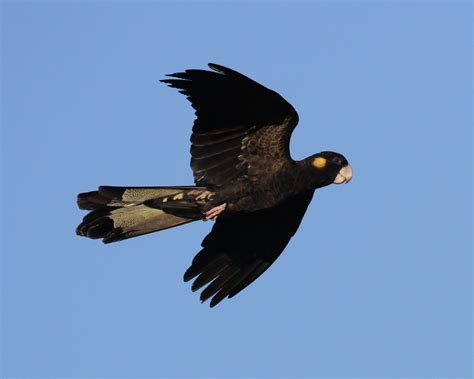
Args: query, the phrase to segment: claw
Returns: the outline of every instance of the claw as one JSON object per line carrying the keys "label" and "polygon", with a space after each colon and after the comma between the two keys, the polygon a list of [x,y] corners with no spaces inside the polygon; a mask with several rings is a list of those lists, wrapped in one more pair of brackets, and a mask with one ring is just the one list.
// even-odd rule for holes
{"label": "claw", "polygon": [[219,215],[224,212],[228,204],[224,203],[220,205],[213,208],[206,212],[204,212],[205,220],[216,220]]}

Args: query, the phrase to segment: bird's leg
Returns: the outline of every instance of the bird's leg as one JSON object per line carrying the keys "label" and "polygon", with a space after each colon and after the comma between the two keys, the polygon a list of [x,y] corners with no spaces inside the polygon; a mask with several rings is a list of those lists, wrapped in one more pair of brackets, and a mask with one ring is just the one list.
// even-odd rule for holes
{"label": "bird's leg", "polygon": [[213,208],[206,212],[204,212],[205,220],[215,220],[220,214],[224,212],[228,204],[224,203],[220,205]]}

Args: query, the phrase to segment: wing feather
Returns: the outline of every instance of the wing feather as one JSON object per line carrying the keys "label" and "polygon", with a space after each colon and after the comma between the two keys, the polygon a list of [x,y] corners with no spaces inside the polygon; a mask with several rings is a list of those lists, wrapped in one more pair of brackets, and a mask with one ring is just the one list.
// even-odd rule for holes
{"label": "wing feather", "polygon": [[207,285],[201,294],[201,302],[213,297],[209,306],[213,307],[225,298],[234,296],[263,274],[282,252],[298,228],[306,210],[312,198],[314,191],[309,191],[290,198],[274,207],[247,214],[230,214],[225,217],[218,218],[212,230],[205,238],[202,243],[203,248],[194,258],[192,264],[185,273],[184,280],[188,281],[196,277],[192,286],[193,292]]}
{"label": "wing feather", "polygon": [[[266,157],[290,160],[289,145],[291,134],[298,121],[298,116],[294,108],[280,95],[234,70],[215,64],[208,64],[213,71],[191,69],[169,75],[162,81],[186,96],[196,111],[196,117],[191,138],[191,164],[196,184],[212,187],[220,187],[238,179],[248,178],[250,162],[251,158],[264,161]],[[247,143],[253,148],[252,157],[245,155]],[[215,160],[203,161],[201,160],[212,157],[223,161],[221,165],[215,165]],[[266,129],[271,132],[257,133],[260,129]]]}

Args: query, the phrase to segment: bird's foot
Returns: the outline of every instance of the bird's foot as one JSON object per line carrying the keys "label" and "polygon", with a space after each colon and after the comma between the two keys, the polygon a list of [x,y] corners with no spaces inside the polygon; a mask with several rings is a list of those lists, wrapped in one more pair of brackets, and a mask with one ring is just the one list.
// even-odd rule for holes
{"label": "bird's foot", "polygon": [[228,204],[224,203],[220,205],[215,207],[204,213],[205,220],[216,220],[219,215],[224,212]]}

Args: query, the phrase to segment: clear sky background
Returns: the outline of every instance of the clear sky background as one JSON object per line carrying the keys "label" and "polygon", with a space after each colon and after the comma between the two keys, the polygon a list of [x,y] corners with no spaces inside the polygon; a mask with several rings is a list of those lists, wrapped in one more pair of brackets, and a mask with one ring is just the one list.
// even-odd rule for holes
{"label": "clear sky background", "polygon": [[[2,1],[2,133],[3,189],[2,223],[2,372],[5,377],[462,377],[471,376],[471,252],[472,246],[471,3],[467,1],[313,2],[197,2],[50,2]],[[189,68],[205,68],[208,61],[235,68],[282,94],[299,111],[300,123],[293,136],[291,150],[296,160],[325,149],[342,152],[355,168],[351,184],[318,190],[295,238],[272,268],[243,293],[211,310],[181,279],[211,223],[199,223],[110,245],[75,236],[74,229],[85,214],[75,207],[76,194],[102,185],[155,185],[192,184],[188,141],[194,114],[184,97],[159,82],[165,74]]]}

